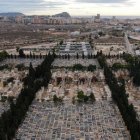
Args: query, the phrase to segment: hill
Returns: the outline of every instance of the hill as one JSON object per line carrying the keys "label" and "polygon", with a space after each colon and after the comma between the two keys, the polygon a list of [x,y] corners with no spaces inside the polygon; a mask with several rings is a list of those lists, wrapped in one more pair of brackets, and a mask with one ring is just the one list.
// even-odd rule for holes
{"label": "hill", "polygon": [[60,13],[52,16],[55,17],[61,17],[70,18],[71,17],[69,13],[65,12],[61,12],[63,13]]}
{"label": "hill", "polygon": [[24,14],[17,12],[9,12],[7,13],[0,13],[0,17],[1,16],[13,17],[18,16],[24,16]]}

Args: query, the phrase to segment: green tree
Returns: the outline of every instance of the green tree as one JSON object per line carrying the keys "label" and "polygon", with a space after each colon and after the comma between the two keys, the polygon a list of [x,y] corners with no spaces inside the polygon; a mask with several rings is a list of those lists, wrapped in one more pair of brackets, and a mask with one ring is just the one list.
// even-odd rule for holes
{"label": "green tree", "polygon": [[61,40],[59,44],[62,45],[63,44],[63,40]]}
{"label": "green tree", "polygon": [[79,58],[79,56],[77,52],[76,57],[78,60]]}
{"label": "green tree", "polygon": [[23,50],[21,48],[19,51],[19,57],[21,58],[25,58],[25,55]]}
{"label": "green tree", "polygon": [[53,97],[53,102],[56,103],[57,103],[58,99],[58,98],[55,94]]}
{"label": "green tree", "polygon": [[90,93],[90,94],[89,98],[91,102],[94,102],[95,101],[95,97],[93,93]]}
{"label": "green tree", "polygon": [[75,104],[75,97],[72,98],[72,103]]}

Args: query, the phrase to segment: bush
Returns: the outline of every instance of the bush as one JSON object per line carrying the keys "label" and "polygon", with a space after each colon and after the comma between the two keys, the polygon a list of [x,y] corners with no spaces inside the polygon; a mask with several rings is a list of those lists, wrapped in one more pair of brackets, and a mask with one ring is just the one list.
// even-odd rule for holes
{"label": "bush", "polygon": [[0,65],[0,70],[9,69],[10,69],[8,65],[6,64],[1,66]]}
{"label": "bush", "polygon": [[63,98],[59,97],[59,99],[55,94],[53,97],[53,100],[55,104],[62,103],[63,102]]}
{"label": "bush", "polygon": [[124,65],[120,63],[115,63],[112,65],[112,69],[115,70],[121,69],[125,69],[129,68],[129,65]]}
{"label": "bush", "polygon": [[92,92],[90,95],[91,96],[84,95],[84,92],[82,91],[78,91],[77,96],[79,102],[85,102],[85,103],[89,101],[94,102],[95,100],[95,98]]}
{"label": "bush", "polygon": [[14,67],[18,69],[18,71],[20,71],[25,69],[25,68],[24,64],[19,64]]}
{"label": "bush", "polygon": [[80,64],[76,64],[73,66],[73,70],[77,70],[82,71],[84,70],[84,66],[83,66]]}
{"label": "bush", "polygon": [[7,97],[5,96],[1,96],[1,102],[5,102],[7,99]]}
{"label": "bush", "polygon": [[8,53],[6,51],[2,51],[1,53],[0,51],[0,61],[1,61],[7,58],[8,57]]}
{"label": "bush", "polygon": [[94,72],[96,69],[96,65],[89,65],[87,69],[88,69],[88,71]]}
{"label": "bush", "polygon": [[91,93],[89,97],[90,101],[93,102],[95,101],[95,97],[93,93]]}

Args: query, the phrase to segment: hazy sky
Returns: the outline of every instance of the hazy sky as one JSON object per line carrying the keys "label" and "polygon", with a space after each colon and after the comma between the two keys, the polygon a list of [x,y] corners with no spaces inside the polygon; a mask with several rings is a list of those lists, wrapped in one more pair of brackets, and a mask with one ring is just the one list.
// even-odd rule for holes
{"label": "hazy sky", "polygon": [[140,16],[140,0],[0,0],[0,12],[23,12],[21,13],[32,15],[30,14],[45,15],[50,15],[61,12],[68,12],[72,15],[95,15],[98,13],[100,13],[102,15],[130,15]]}

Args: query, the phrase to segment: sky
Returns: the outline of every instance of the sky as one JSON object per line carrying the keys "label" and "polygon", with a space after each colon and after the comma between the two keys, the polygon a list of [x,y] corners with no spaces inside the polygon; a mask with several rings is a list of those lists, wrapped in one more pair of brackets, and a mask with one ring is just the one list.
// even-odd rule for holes
{"label": "sky", "polygon": [[62,12],[68,12],[70,15],[75,16],[93,16],[97,14],[98,13],[105,16],[140,16],[140,0],[0,0],[0,12],[21,12],[27,15],[51,15],[56,14]]}

